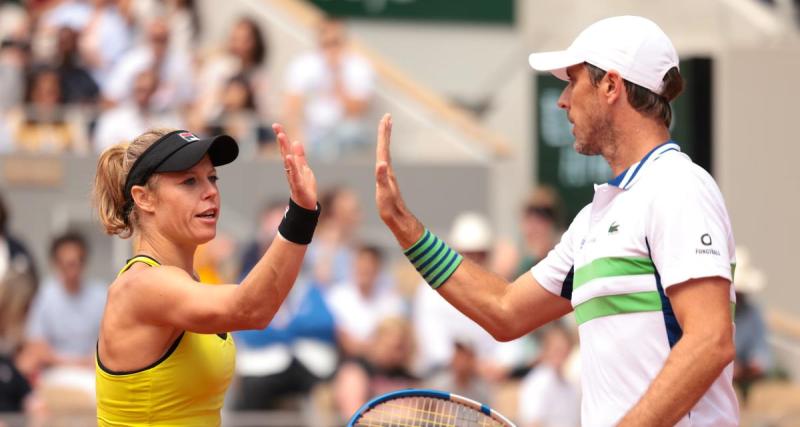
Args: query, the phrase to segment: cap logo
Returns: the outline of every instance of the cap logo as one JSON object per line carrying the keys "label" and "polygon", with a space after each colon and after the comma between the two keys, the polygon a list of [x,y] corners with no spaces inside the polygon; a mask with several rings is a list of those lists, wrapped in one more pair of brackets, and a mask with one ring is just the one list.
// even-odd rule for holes
{"label": "cap logo", "polygon": [[186,141],[189,142],[199,141],[199,138],[190,132],[183,132],[177,135]]}

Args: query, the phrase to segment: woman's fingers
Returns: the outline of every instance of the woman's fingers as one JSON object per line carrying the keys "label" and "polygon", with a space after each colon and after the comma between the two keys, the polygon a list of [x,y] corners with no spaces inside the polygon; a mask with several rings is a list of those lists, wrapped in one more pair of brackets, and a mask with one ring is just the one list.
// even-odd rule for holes
{"label": "woman's fingers", "polygon": [[280,153],[282,157],[292,153],[291,145],[292,145],[282,125],[278,123],[274,123],[272,127],[274,132],[275,132],[279,147]]}
{"label": "woman's fingers", "polygon": [[307,165],[305,154],[304,147],[299,141],[294,141],[291,146],[290,150],[293,155],[298,158],[299,162],[303,165]]}
{"label": "woman's fingers", "polygon": [[294,153],[284,156],[284,166],[287,176],[287,180],[289,184],[292,198],[296,203],[304,208],[312,210],[316,208],[317,201],[316,188],[316,182],[312,171],[305,161],[302,146],[296,142],[291,146]]}

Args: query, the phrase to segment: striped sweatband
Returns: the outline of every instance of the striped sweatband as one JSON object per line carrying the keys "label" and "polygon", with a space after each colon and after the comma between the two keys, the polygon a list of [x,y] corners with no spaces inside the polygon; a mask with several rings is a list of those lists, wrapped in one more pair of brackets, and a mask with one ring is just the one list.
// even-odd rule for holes
{"label": "striped sweatband", "polygon": [[405,255],[430,286],[435,289],[442,285],[455,271],[462,261],[462,256],[445,244],[444,241],[426,229],[422,237],[410,247],[404,251]]}

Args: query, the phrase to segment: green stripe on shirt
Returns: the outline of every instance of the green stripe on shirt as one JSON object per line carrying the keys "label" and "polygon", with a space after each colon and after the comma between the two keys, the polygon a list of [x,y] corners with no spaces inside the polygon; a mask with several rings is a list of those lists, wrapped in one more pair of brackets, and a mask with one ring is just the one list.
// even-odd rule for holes
{"label": "green stripe on shirt", "polygon": [[[576,320],[579,325],[594,319],[607,316],[632,313],[661,311],[662,307],[661,298],[657,291],[645,291],[636,293],[617,295],[612,295],[596,297],[582,303],[574,309]],[[736,304],[734,302],[730,302],[731,319],[734,320]]]}
{"label": "green stripe on shirt", "polygon": [[579,268],[575,271],[574,282],[574,288],[577,288],[586,283],[595,279],[609,277],[641,275],[653,274],[657,271],[651,259],[646,257],[609,257],[595,259],[590,263]]}
{"label": "green stripe on shirt", "polygon": [[599,317],[603,317],[612,315],[642,312],[662,311],[661,299],[657,291],[645,291],[630,294],[602,296],[593,298],[578,305],[574,310],[577,323],[581,324]]}

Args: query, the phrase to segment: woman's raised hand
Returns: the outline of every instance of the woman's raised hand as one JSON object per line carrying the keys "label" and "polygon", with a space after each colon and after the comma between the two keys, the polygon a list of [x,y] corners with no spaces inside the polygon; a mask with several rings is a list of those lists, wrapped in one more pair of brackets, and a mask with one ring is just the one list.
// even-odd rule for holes
{"label": "woman's raised hand", "polygon": [[291,194],[291,199],[300,206],[309,210],[316,210],[317,206],[317,183],[313,172],[307,162],[303,145],[298,141],[290,142],[281,124],[273,124],[273,129],[276,135],[285,171]]}

